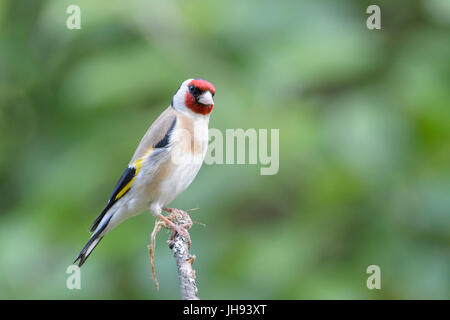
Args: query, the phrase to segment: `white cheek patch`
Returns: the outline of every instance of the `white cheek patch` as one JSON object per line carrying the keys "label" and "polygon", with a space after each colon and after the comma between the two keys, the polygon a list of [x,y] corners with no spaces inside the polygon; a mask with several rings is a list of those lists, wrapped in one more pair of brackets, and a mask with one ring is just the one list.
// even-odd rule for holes
{"label": "white cheek patch", "polygon": [[172,103],[174,108],[181,111],[187,109],[185,105],[185,96],[188,91],[188,84],[194,79],[188,79],[182,83],[180,87],[176,93],[173,97]]}

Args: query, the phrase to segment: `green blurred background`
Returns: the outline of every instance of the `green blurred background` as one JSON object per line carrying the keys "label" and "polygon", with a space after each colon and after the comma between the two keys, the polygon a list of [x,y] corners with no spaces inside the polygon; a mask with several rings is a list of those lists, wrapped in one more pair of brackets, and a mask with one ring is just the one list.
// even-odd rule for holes
{"label": "green blurred background", "polygon": [[[193,184],[171,206],[187,209],[199,207],[191,216],[207,226],[195,225],[191,231],[200,299],[421,299],[450,298],[450,4],[449,0],[393,1],[328,0],[324,1],[66,1],[0,1],[0,298],[85,299],[179,299],[179,292],[175,264],[166,243],[168,232],[159,233],[156,251],[156,267],[161,289],[157,292],[151,276],[147,247],[155,220],[148,212],[129,220],[106,236],[82,269],[82,290],[66,290],[66,270],[89,237],[88,227],[103,207],[142,135],[169,102],[182,80],[198,76],[212,82],[218,90],[210,124],[211,128],[280,128],[280,170],[276,176],[261,176],[257,165],[204,165]],[[367,5],[378,4],[381,8],[382,30],[366,29]],[[381,290],[366,289],[366,268],[373,264],[381,266]],[[67,8],[71,3],[81,6],[81,30],[66,29]]]}

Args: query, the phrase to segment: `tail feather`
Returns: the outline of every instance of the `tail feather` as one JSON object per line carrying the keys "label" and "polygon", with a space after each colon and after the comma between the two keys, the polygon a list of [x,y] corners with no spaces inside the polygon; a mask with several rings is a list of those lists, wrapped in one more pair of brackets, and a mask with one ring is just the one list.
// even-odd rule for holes
{"label": "tail feather", "polygon": [[74,262],[72,263],[75,264],[78,260],[78,267],[81,267],[98,244],[103,238],[103,236],[94,238],[94,234],[85,246],[78,255]]}
{"label": "tail feather", "polygon": [[91,236],[89,240],[80,252],[76,258],[73,263],[74,265],[78,260],[78,267],[81,267],[98,244],[103,238],[103,235],[101,235],[104,230],[108,224],[111,218],[111,216],[110,216],[105,219],[107,221],[101,222],[94,234]]}

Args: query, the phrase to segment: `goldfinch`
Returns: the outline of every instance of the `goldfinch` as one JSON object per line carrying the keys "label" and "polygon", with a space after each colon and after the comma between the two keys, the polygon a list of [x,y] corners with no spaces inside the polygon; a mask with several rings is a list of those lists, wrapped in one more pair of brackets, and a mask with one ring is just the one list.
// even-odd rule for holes
{"label": "goldfinch", "polygon": [[163,208],[190,185],[198,173],[205,157],[208,145],[208,127],[210,114],[214,106],[215,87],[209,82],[202,79],[189,79],[183,82],[173,97],[170,105],[157,119],[150,127],[141,140],[133,156],[114,189],[106,205],[90,228],[92,235],[87,243],[74,261],[80,268],[94,249],[106,234],[126,219],[148,209],[153,215],[169,224],[173,230],[180,233],[185,232],[184,228],[177,226],[162,215]]}

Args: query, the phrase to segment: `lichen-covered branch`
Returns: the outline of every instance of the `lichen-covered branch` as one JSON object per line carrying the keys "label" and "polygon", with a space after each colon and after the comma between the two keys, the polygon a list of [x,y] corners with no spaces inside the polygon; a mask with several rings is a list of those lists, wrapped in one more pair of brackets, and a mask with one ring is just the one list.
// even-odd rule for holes
{"label": "lichen-covered branch", "polygon": [[[198,290],[196,282],[196,275],[192,265],[196,256],[189,253],[190,243],[190,237],[188,231],[192,225],[192,221],[188,213],[179,209],[166,209],[170,213],[166,218],[176,226],[179,228],[180,232],[173,231],[168,243],[169,247],[172,251],[176,262],[180,284],[181,299],[186,300],[198,300],[197,294]],[[155,227],[152,233],[152,240],[149,249],[151,261],[153,278],[154,278],[157,288],[159,287],[154,267],[154,245],[157,232],[163,227],[170,228],[170,226],[165,222],[160,220],[156,222]]]}
{"label": "lichen-covered branch", "polygon": [[183,300],[198,300],[197,294],[198,290],[196,282],[196,276],[195,271],[192,266],[196,256],[189,253],[189,244],[188,239],[177,233],[174,238],[169,244],[169,247],[171,247],[177,266],[180,284],[180,288],[181,296]]}

